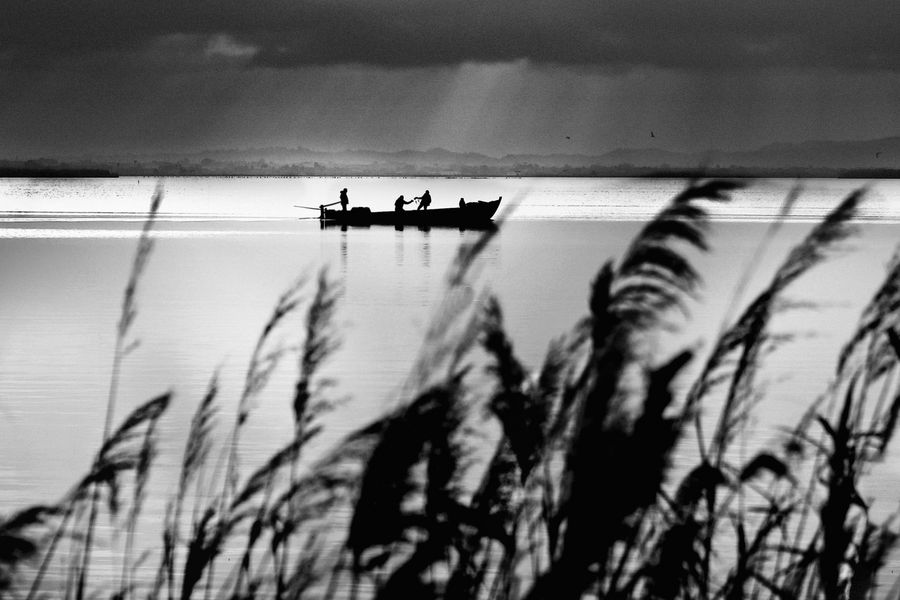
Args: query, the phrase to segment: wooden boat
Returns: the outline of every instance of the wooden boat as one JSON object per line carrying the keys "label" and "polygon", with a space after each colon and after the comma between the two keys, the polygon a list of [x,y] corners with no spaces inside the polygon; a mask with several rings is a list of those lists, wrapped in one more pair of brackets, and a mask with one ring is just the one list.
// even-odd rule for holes
{"label": "wooden boat", "polygon": [[502,196],[496,200],[485,202],[481,201],[468,203],[461,207],[433,209],[394,211],[372,211],[367,207],[356,207],[348,211],[320,208],[320,219],[323,225],[356,226],[385,225],[427,227],[435,227],[484,228],[492,225],[492,218],[499,206]]}

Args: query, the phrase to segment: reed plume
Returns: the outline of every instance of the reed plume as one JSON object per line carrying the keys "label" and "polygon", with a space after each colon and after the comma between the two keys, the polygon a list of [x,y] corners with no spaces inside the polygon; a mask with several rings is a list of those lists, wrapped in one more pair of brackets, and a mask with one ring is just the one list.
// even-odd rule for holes
{"label": "reed plume", "polygon": [[[142,479],[149,470],[149,457],[152,453],[153,436],[159,419],[168,406],[172,394],[164,394],[137,407],[107,439],[96,456],[89,471],[67,495],[63,503],[66,508],[63,520],[53,537],[29,593],[29,599],[37,592],[45,572],[70,516],[81,511],[81,503],[85,498],[89,499],[88,507],[89,513],[95,515],[102,485],[107,490],[107,507],[112,518],[119,512],[119,475],[129,471],[138,472],[136,480]],[[71,575],[77,578],[76,593],[82,590],[87,582],[85,570],[72,570]],[[86,540],[81,552],[87,552],[89,548]],[[79,564],[84,565],[83,553]],[[89,539],[88,533],[83,534]]]}
{"label": "reed plume", "polygon": [[61,514],[61,509],[56,506],[35,505],[0,519],[0,596],[4,596],[15,587],[16,571],[21,563],[32,560],[37,557],[41,548],[43,535],[39,534],[40,530],[48,530],[56,517]]}
{"label": "reed plume", "polygon": [[306,281],[305,277],[299,277],[281,294],[263,327],[257,339],[249,360],[235,417],[225,451],[222,489],[217,499],[205,509],[200,520],[195,522],[185,562],[182,589],[182,599],[188,598],[204,573],[207,578],[206,588],[208,593],[212,588],[215,575],[215,559],[221,551],[221,546],[236,524],[228,508],[234,497],[240,476],[239,451],[240,435],[260,394],[288,351],[282,344],[271,342],[275,333],[283,323],[301,304],[300,292]]}
{"label": "reed plume", "polygon": [[[148,263],[153,246],[152,230],[163,198],[162,184],[158,183],[151,200],[151,205],[138,241],[138,245],[123,297],[121,312],[117,328],[110,383],[102,437],[102,444],[107,441],[113,423],[121,364],[130,350],[135,347],[135,343],[129,343],[127,337],[137,314],[137,291],[139,283]],[[79,571],[76,600],[82,600],[84,596],[97,511],[97,493],[95,492],[91,500],[88,520],[85,530],[81,565]]]}
{"label": "reed plume", "polygon": [[[184,501],[195,478],[199,479],[200,472],[206,462],[210,450],[212,430],[216,412],[215,399],[218,392],[218,373],[211,379],[204,397],[193,414],[182,458],[177,490],[174,497],[167,504],[162,540],[162,555],[151,597],[156,598],[165,585],[170,599],[174,598],[175,583],[175,570],[178,546],[181,542],[181,523]],[[196,514],[193,521],[196,525]],[[199,480],[197,490],[199,496]]]}
{"label": "reed plume", "polygon": [[[648,361],[637,352],[636,337],[664,320],[672,308],[685,308],[684,298],[693,296],[699,282],[698,274],[678,247],[679,243],[702,251],[706,249],[705,235],[707,213],[697,200],[725,201],[737,185],[727,181],[693,182],[636,236],[617,266],[607,262],[601,269],[592,286],[590,298],[591,355],[576,385],[580,396],[577,412],[573,414],[573,438],[566,453],[561,499],[564,514],[556,517],[557,527],[565,520],[564,533],[559,536],[560,549],[549,571],[538,579],[528,598],[544,597],[551,590],[567,598],[576,598],[595,585],[617,586],[616,568],[609,565],[618,544],[623,543],[627,553],[639,532],[640,515],[651,507],[665,476],[669,455],[681,433],[680,423],[662,415],[673,399],[668,386],[691,356],[685,352],[663,367],[650,372],[645,395],[638,402],[640,413],[629,414],[620,383],[630,365]],[[636,489],[627,483],[629,471],[616,457],[626,456],[647,479]]]}
{"label": "reed plume", "polygon": [[[293,405],[294,427],[294,448],[290,468],[289,483],[292,488],[296,485],[301,449],[320,432],[321,426],[315,423],[322,413],[332,407],[332,403],[323,397],[323,389],[331,383],[318,377],[322,365],[340,346],[334,323],[335,312],[342,289],[337,283],[328,279],[326,268],[319,271],[315,293],[306,314],[305,323],[305,333],[298,366],[298,377],[295,387]],[[287,502],[288,511],[283,520],[276,521],[281,528],[281,532],[273,532],[272,552],[276,565],[276,598],[282,598],[289,584],[284,580],[290,550],[291,534],[298,524],[293,502]],[[292,585],[296,588],[299,581],[295,579]]]}

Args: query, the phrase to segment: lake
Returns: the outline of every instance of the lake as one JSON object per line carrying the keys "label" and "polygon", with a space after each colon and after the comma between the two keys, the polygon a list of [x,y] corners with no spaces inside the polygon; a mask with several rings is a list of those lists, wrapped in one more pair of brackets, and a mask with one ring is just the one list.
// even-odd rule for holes
{"label": "lake", "polygon": [[[359,178],[167,178],[153,252],[137,293],[138,312],[130,335],[140,342],[122,364],[117,421],[136,405],[168,390],[175,398],[161,424],[161,449],[153,475],[156,488],[173,488],[189,421],[213,374],[220,372],[220,440],[230,425],[254,343],[282,291],[301,274],[314,275],[321,266],[343,287],[337,317],[342,344],[325,369],[338,383],[330,394],[347,402],[330,419],[330,441],[379,415],[395,402],[445,287],[445,274],[460,244],[480,234],[452,229],[320,228],[314,212],[295,207],[336,201],[340,188],[348,187],[351,204],[389,211],[399,193],[410,198],[430,189],[434,208],[503,197],[500,214],[505,222],[483,256],[478,282],[498,296],[517,353],[527,365],[538,367],[550,341],[586,314],[589,284],[604,261],[617,259],[641,225],[685,185],[683,181],[664,179],[485,178],[481,179]],[[60,498],[86,469],[101,439],[117,323],[137,238],[157,180],[127,177],[112,180],[0,180],[0,512]],[[880,283],[900,235],[900,181],[875,181],[859,221],[860,235],[789,289],[790,299],[816,303],[777,315],[773,327],[797,337],[765,360],[766,393],[748,429],[748,446],[766,446],[779,438],[780,426],[793,424],[827,383],[843,342],[850,336],[863,307]],[[660,339],[659,361],[685,346],[708,348],[725,317],[753,297],[793,245],[847,193],[867,182],[844,180],[808,180],[791,214],[770,244],[760,243],[794,181],[753,181],[727,204],[711,205],[710,254],[695,259],[706,284],[683,328]],[[251,469],[290,440],[296,359],[285,360],[254,407],[242,443],[241,462]],[[876,498],[873,514],[888,514],[900,498],[900,462],[888,460],[868,478],[862,495]],[[757,265],[746,291],[735,305],[737,283],[751,263]],[[151,502],[145,510],[146,520],[161,519],[163,504]],[[292,341],[303,339],[299,320]]]}

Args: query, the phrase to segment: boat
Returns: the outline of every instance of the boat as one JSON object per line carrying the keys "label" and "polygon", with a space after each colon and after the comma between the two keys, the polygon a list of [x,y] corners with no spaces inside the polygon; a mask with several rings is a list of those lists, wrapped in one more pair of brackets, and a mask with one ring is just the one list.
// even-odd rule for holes
{"label": "boat", "polygon": [[465,229],[487,228],[493,225],[492,218],[496,212],[502,199],[502,195],[498,200],[471,202],[456,208],[447,208],[399,211],[372,211],[367,207],[355,207],[348,211],[328,209],[320,206],[320,220],[323,226],[333,225],[344,226],[362,226],[381,225],[425,227],[455,227]]}

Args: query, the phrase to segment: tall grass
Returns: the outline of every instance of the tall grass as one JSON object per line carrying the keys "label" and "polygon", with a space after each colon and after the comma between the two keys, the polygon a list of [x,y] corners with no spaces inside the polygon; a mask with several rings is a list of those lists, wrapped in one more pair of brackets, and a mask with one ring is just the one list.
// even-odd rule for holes
{"label": "tall grass", "polygon": [[[479,257],[496,232],[488,231],[462,246],[449,270],[443,302],[429,328],[414,368],[380,417],[323,451],[309,451],[335,406],[334,385],[321,370],[340,345],[335,319],[342,290],[323,269],[315,278],[299,278],[278,300],[253,349],[227,442],[217,455],[212,440],[222,415],[217,373],[192,417],[175,488],[168,497],[158,540],[137,535],[162,416],[173,399],[168,392],[139,406],[113,430],[117,382],[136,310],[138,283],[152,253],[151,229],[161,195],[155,196],[122,304],[102,446],[89,470],[58,503],[27,508],[0,521],[0,597],[233,598],[686,598],[704,600],[755,598],[871,598],[880,594],[877,584],[898,537],[892,519],[875,523],[858,487],[874,463],[885,458],[900,415],[897,365],[900,354],[900,259],[894,260],[836,361],[835,378],[807,400],[809,409],[777,447],[746,448],[745,427],[765,394],[764,378],[771,350],[791,341],[770,327],[776,313],[792,308],[786,294],[798,280],[834,255],[856,231],[853,223],[867,190],[854,191],[790,250],[757,296],[739,305],[759,262],[748,265],[711,349],[692,372],[700,350],[688,347],[660,357],[658,340],[674,328],[690,327],[690,307],[703,288],[694,260],[708,250],[709,212],[742,187],[736,181],[693,181],[640,230],[618,260],[601,264],[588,292],[586,316],[549,344],[542,366],[532,370],[519,359],[499,301],[488,292],[476,293]],[[262,464],[248,470],[240,463],[241,434],[275,369],[293,359],[297,378],[288,402],[294,419],[291,439]],[[119,533],[110,540],[121,561],[117,575],[90,569],[94,529],[102,510]],[[155,565],[155,578],[135,576],[138,549]],[[673,467],[673,453],[695,446],[695,462]],[[779,219],[786,218],[801,189],[791,190]],[[763,235],[763,248],[780,228],[779,220]],[[64,575],[52,582],[44,575],[52,564]],[[68,568],[56,550],[62,543],[70,549]],[[714,428],[704,432],[702,414],[714,415]]]}

